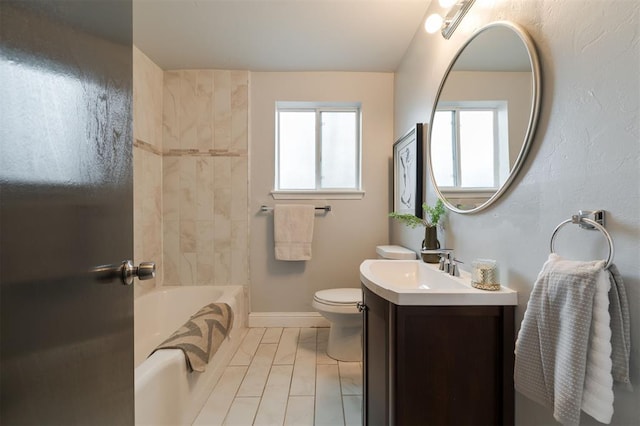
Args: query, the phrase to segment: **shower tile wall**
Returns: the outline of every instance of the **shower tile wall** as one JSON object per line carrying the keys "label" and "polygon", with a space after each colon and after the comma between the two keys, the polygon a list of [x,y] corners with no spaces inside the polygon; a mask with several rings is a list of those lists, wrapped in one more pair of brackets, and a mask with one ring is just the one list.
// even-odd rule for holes
{"label": "shower tile wall", "polygon": [[248,71],[193,70],[164,71],[163,96],[163,204],[163,237],[164,285],[248,284]]}
{"label": "shower tile wall", "polygon": [[134,290],[136,298],[162,283],[162,105],[163,71],[138,49],[134,45],[133,52],[133,118],[134,138],[133,145],[134,181],[133,185],[134,199],[134,260],[136,264],[142,261],[155,261],[157,266],[156,278],[148,281],[137,281]]}

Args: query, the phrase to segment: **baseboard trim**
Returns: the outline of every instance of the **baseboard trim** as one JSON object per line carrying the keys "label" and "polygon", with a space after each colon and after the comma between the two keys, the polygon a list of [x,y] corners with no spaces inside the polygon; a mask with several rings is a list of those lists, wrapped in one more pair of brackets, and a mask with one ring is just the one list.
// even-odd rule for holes
{"label": "baseboard trim", "polygon": [[330,327],[330,322],[317,312],[253,312],[249,314],[249,327]]}

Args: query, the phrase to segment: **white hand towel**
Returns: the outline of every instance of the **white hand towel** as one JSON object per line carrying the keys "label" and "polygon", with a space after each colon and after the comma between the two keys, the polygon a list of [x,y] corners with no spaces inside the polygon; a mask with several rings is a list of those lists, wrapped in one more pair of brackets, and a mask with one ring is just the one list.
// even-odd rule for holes
{"label": "white hand towel", "polygon": [[274,226],[275,256],[277,260],[294,261],[311,260],[311,246],[313,235],[315,212],[315,207],[311,205],[275,205],[274,210]]}
{"label": "white hand towel", "polygon": [[582,410],[600,422],[608,424],[612,421],[614,397],[613,388],[612,362],[611,355],[612,351],[609,306],[609,292],[611,285],[608,271],[601,270],[598,275],[593,305],[593,313],[590,332],[582,400]]}

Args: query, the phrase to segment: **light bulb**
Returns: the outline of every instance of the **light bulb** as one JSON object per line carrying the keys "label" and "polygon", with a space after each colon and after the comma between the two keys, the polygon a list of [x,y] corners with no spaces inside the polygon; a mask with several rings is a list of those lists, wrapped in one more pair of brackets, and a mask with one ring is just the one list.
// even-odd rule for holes
{"label": "light bulb", "polygon": [[430,33],[431,34],[435,33],[442,27],[443,19],[440,15],[436,14],[431,14],[426,20],[424,25],[426,32]]}
{"label": "light bulb", "polygon": [[449,8],[453,6],[456,2],[458,0],[439,0],[439,5],[443,8]]}

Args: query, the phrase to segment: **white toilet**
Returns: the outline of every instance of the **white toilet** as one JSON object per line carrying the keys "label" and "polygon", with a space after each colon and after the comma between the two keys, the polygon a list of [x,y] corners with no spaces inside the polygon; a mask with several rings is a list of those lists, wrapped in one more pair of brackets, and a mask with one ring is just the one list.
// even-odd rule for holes
{"label": "white toilet", "polygon": [[[332,358],[342,361],[362,361],[362,317],[357,307],[357,303],[362,301],[362,292],[360,288],[337,288],[322,290],[315,293],[312,305],[316,310],[330,322],[330,329],[327,348],[327,354]],[[416,253],[403,247],[387,245],[389,246],[377,246],[376,251],[379,257],[389,259],[416,259]]]}
{"label": "white toilet", "polygon": [[376,247],[376,252],[379,258],[394,260],[415,260],[417,256],[416,252],[401,246],[393,245],[381,245]]}
{"label": "white toilet", "polygon": [[330,322],[330,328],[327,349],[328,356],[341,361],[362,361],[362,317],[357,308],[357,303],[362,301],[362,290],[358,288],[337,288],[317,291],[314,296],[312,306]]}

